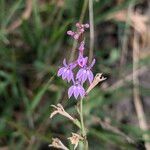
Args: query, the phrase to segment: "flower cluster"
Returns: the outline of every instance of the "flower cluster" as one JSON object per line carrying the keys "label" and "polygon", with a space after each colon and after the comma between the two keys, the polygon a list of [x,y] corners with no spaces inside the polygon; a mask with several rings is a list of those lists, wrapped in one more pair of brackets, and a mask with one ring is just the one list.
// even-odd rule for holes
{"label": "flower cluster", "polygon": [[[95,59],[94,58],[91,64],[88,63],[88,57],[84,57],[85,43],[84,39],[83,41],[82,39],[85,29],[89,28],[89,24],[84,24],[76,23],[77,31],[75,32],[70,30],[66,32],[68,33],[67,34],[72,37],[76,40],[77,40],[78,44],[79,44],[78,49],[78,56],[76,60],[70,63],[67,63],[65,58],[63,61],[63,67],[61,67],[58,71],[57,75],[60,77],[62,77],[62,79],[68,81],[68,82],[72,82],[73,84],[68,90],[68,97],[74,96],[76,100],[79,97],[83,98],[85,95],[85,90],[83,86],[83,84],[87,81],[91,84],[93,80],[94,76],[92,71],[91,70],[95,63]],[[77,68],[79,69],[75,75],[74,69]]]}

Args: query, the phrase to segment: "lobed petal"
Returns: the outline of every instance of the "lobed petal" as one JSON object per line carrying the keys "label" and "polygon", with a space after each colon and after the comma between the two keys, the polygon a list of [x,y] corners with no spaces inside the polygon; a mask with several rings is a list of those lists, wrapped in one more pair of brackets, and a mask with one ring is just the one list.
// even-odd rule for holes
{"label": "lobed petal", "polygon": [[85,90],[80,84],[78,87],[79,93],[82,99],[85,95]]}
{"label": "lobed petal", "polygon": [[71,86],[68,90],[68,97],[70,98],[72,95],[74,91],[74,86]]}
{"label": "lobed petal", "polygon": [[63,67],[59,69],[57,75],[57,76],[61,76],[63,74],[65,67]]}
{"label": "lobed petal", "polygon": [[77,86],[75,86],[74,89],[74,97],[77,99],[79,95],[79,92]]}
{"label": "lobed petal", "polygon": [[91,70],[88,70],[87,73],[88,79],[90,84],[91,84],[94,78],[94,76]]}
{"label": "lobed petal", "polygon": [[86,70],[84,69],[81,79],[82,79],[82,83],[84,83],[87,79],[88,75]]}
{"label": "lobed petal", "polygon": [[67,76],[67,72],[66,74],[67,70],[66,68],[65,68],[62,75],[62,79],[65,80]]}
{"label": "lobed petal", "polygon": [[69,73],[67,77],[68,82],[71,82],[69,81],[73,80],[73,73],[70,69],[69,72]]}
{"label": "lobed petal", "polygon": [[77,72],[76,79],[78,79],[82,76],[84,69],[81,69]]}
{"label": "lobed petal", "polygon": [[96,61],[94,58],[90,66],[89,65],[90,70],[94,65]]}
{"label": "lobed petal", "polygon": [[76,63],[73,63],[69,64],[71,70],[75,68],[77,65]]}

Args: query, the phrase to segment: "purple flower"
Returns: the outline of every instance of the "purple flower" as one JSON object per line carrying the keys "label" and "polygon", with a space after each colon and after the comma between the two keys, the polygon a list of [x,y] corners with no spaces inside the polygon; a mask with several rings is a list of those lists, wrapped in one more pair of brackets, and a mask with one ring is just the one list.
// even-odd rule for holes
{"label": "purple flower", "polygon": [[88,57],[82,57],[84,56],[80,53],[78,58],[77,61],[77,62],[80,67],[84,67],[87,63]]}
{"label": "purple flower", "polygon": [[74,77],[73,74],[72,70],[76,67],[77,64],[75,63],[71,63],[67,65],[66,60],[65,58],[63,61],[63,63],[64,67],[62,67],[59,69],[57,74],[59,77],[62,76],[62,79],[65,80],[66,79],[69,83],[72,79],[73,80]]}
{"label": "purple flower", "polygon": [[81,84],[80,85],[79,81],[77,81],[73,83],[75,84],[71,86],[68,90],[68,97],[70,98],[72,95],[77,99],[79,95],[82,99],[85,95],[85,90]]}
{"label": "purple flower", "polygon": [[82,68],[77,72],[76,79],[80,80],[82,84],[83,83],[88,79],[90,84],[92,83],[94,76],[91,70],[91,69],[94,65],[95,64],[95,60],[94,58],[91,64],[92,65],[86,66]]}

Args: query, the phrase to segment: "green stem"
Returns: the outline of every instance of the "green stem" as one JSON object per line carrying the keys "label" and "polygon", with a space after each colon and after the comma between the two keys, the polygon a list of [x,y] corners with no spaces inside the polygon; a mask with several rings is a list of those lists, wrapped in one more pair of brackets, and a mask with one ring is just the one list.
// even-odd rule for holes
{"label": "green stem", "polygon": [[84,122],[83,115],[83,99],[81,99],[80,102],[80,107],[79,111],[81,124],[81,129],[82,135],[84,138],[84,150],[88,150],[88,143],[86,133]]}

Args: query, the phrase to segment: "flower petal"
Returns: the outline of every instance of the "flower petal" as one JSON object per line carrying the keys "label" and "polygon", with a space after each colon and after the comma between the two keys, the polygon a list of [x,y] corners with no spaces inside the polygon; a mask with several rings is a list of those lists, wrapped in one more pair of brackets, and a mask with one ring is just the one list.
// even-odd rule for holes
{"label": "flower petal", "polygon": [[61,76],[63,72],[65,67],[63,67],[59,69],[57,75],[57,76]]}
{"label": "flower petal", "polygon": [[93,80],[94,76],[91,70],[88,70],[87,73],[88,79],[90,83],[91,84]]}
{"label": "flower petal", "polygon": [[79,92],[77,87],[75,85],[74,90],[74,97],[77,99],[79,95]]}
{"label": "flower petal", "polygon": [[71,86],[68,90],[68,97],[70,98],[72,95],[74,91],[74,86]]}
{"label": "flower petal", "polygon": [[84,69],[81,69],[77,72],[76,79],[78,79],[82,76]]}
{"label": "flower petal", "polygon": [[93,60],[90,66],[89,65],[90,69],[94,66],[94,65],[96,61],[94,58]]}
{"label": "flower petal", "polygon": [[62,77],[63,80],[66,79],[67,73],[66,74],[67,70],[66,67],[63,72]]}
{"label": "flower petal", "polygon": [[73,80],[73,73],[70,69],[69,72],[69,73],[67,77],[68,82],[71,82],[69,81]]}
{"label": "flower petal", "polygon": [[85,95],[85,91],[84,88],[80,85],[78,87],[79,93],[82,99]]}
{"label": "flower petal", "polygon": [[69,64],[71,70],[75,68],[77,65],[76,63],[73,63]]}
{"label": "flower petal", "polygon": [[82,76],[82,83],[83,83],[87,80],[88,74],[87,76],[87,72],[88,71],[84,70]]}

